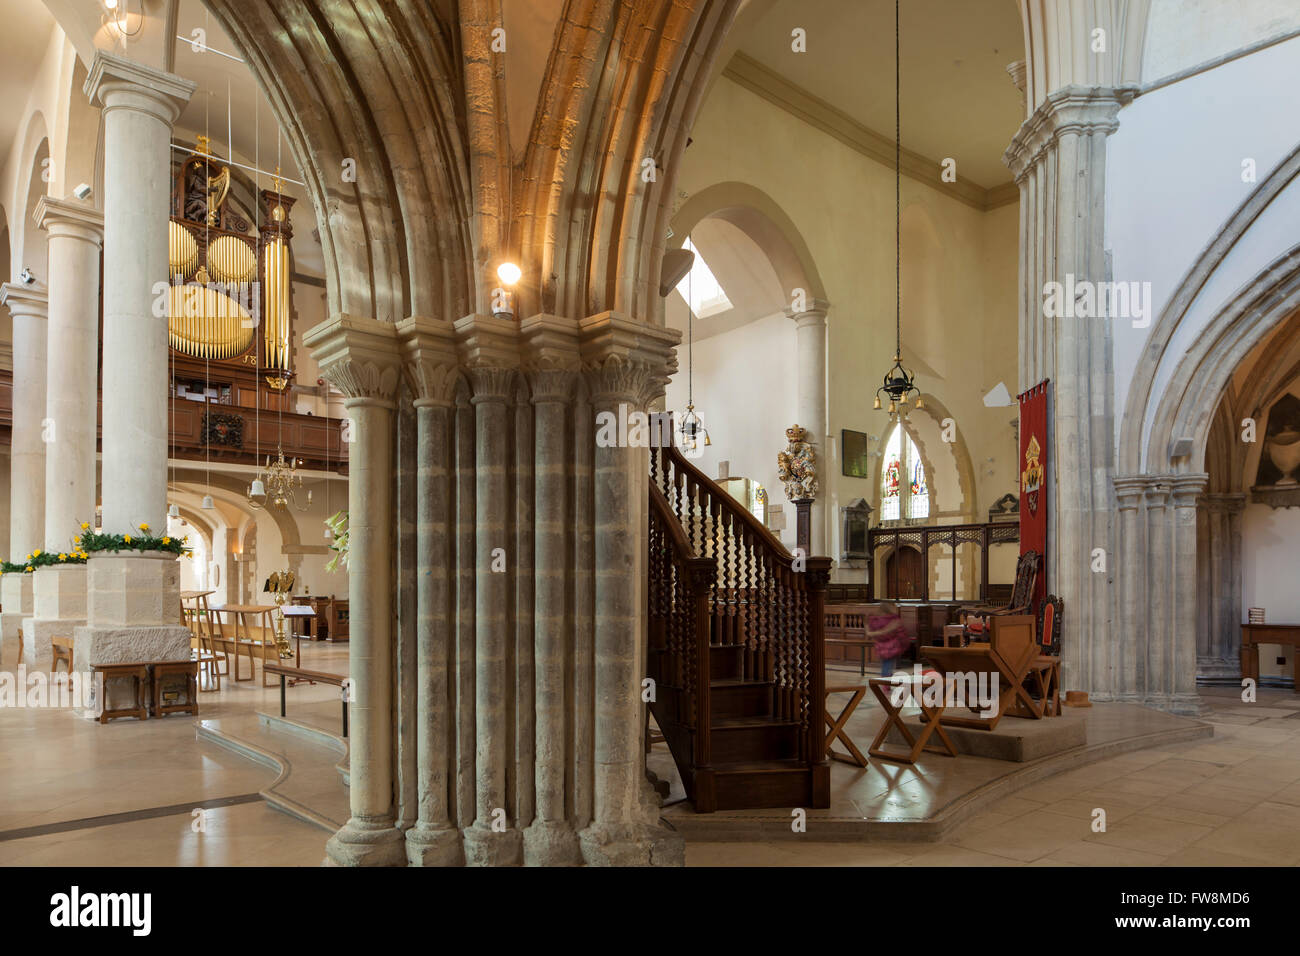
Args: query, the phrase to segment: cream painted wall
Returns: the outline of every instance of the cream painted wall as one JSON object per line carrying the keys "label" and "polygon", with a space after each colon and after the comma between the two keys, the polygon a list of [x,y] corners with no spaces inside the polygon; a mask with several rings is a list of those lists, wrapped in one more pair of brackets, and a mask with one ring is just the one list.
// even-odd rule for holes
{"label": "cream painted wall", "polygon": [[[740,181],[764,191],[791,218],[808,246],[831,303],[828,318],[828,436],[823,436],[822,495],[830,507],[830,550],[836,558],[840,550],[838,508],[861,496],[872,500],[874,482],[840,476],[839,433],[844,427],[884,437],[888,419],[870,405],[894,349],[894,178],[892,169],[868,158],[724,77],[716,83],[697,121],[681,173],[680,188],[688,196],[719,182]],[[1014,204],[985,213],[943,195],[939,190],[904,178],[904,357],[925,390],[951,412],[975,466],[974,498],[960,503],[967,517],[982,518],[996,498],[1015,488],[1014,408],[985,409],[980,399],[1000,381],[1016,391],[1018,207]],[[701,361],[706,349],[696,343],[696,405],[709,427],[733,417],[722,405],[733,404],[771,436],[755,455],[768,464],[751,475],[740,468],[741,457],[724,428],[716,428],[713,441],[729,443],[712,457],[731,457],[733,473],[767,482],[775,476],[775,454],[784,446],[783,429],[794,421],[794,328],[775,319],[719,336],[714,348],[726,348],[725,366]],[[679,373],[668,393],[668,408],[683,409],[685,351],[679,348]]]}

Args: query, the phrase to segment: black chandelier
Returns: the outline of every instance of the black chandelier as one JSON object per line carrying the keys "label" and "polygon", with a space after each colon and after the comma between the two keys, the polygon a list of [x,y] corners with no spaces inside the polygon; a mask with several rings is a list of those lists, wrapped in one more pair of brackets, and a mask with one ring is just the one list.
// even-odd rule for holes
{"label": "black chandelier", "polygon": [[893,365],[885,374],[882,385],[878,390],[874,403],[874,409],[882,409],[882,393],[889,398],[888,412],[893,414],[908,405],[909,400],[914,400],[915,408],[924,409],[924,404],[912,372],[901,364],[901,89],[899,0],[895,1],[895,82],[896,116],[896,347]]}
{"label": "black chandelier", "polygon": [[677,429],[682,447],[695,451],[699,448],[701,440],[704,446],[711,446],[711,439],[707,430],[695,410],[693,402],[693,321],[694,315],[693,292],[693,275],[696,257],[698,253],[688,235],[686,242],[692,246],[692,262],[686,278],[688,290],[686,297],[688,316],[688,403],[685,414],[679,423]]}

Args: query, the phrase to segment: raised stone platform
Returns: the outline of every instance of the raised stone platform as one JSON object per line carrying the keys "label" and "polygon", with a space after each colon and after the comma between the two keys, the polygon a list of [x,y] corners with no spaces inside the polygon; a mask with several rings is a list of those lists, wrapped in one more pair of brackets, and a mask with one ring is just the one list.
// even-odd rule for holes
{"label": "raised stone platform", "polygon": [[[1087,742],[1087,721],[1081,709],[1064,708],[1062,716],[1037,720],[1005,716],[992,731],[944,725],[945,732],[960,754],[1020,763],[1036,760],[1069,750],[1085,746]],[[906,744],[898,729],[894,728],[887,739],[889,745],[902,747]],[[921,722],[919,716],[908,724],[915,724],[914,734],[919,732]]]}

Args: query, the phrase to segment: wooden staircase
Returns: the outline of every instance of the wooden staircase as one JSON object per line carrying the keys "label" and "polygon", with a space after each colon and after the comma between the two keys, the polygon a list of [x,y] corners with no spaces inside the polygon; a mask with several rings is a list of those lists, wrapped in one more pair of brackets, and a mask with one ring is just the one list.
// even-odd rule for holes
{"label": "wooden staircase", "polygon": [[655,680],[656,695],[650,706],[697,811],[779,807],[823,808],[829,806],[829,766],[824,753],[824,596],[830,568],[830,558],[795,558],[752,514],[671,447],[651,448],[648,586],[648,675]]}

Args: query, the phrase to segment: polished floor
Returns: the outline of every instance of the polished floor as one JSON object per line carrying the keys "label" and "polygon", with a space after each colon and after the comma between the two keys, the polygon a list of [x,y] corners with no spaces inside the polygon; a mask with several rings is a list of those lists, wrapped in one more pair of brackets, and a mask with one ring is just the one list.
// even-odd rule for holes
{"label": "polished floor", "polygon": [[[806,838],[717,843],[689,840],[686,861],[693,866],[848,865],[1195,865],[1300,865],[1300,696],[1288,690],[1262,690],[1259,703],[1245,704],[1229,689],[1205,689],[1216,736],[1123,754],[1048,778],[996,801],[937,843],[825,843]],[[183,715],[144,722],[124,720],[101,726],[64,710],[0,709],[0,865],[320,865],[327,834],[319,827],[270,808],[257,794],[274,783],[277,772],[196,734],[194,720]],[[257,711],[278,711],[278,688],[226,680],[219,692],[202,694],[200,718],[250,735]],[[331,721],[339,689],[322,685],[290,689],[289,714],[325,726]],[[346,665],[346,646],[310,645],[305,654],[307,667],[340,672]],[[1106,812],[1106,832],[1091,829],[1098,808]],[[328,788],[329,766],[317,777]],[[837,766],[837,775],[863,772]]]}

